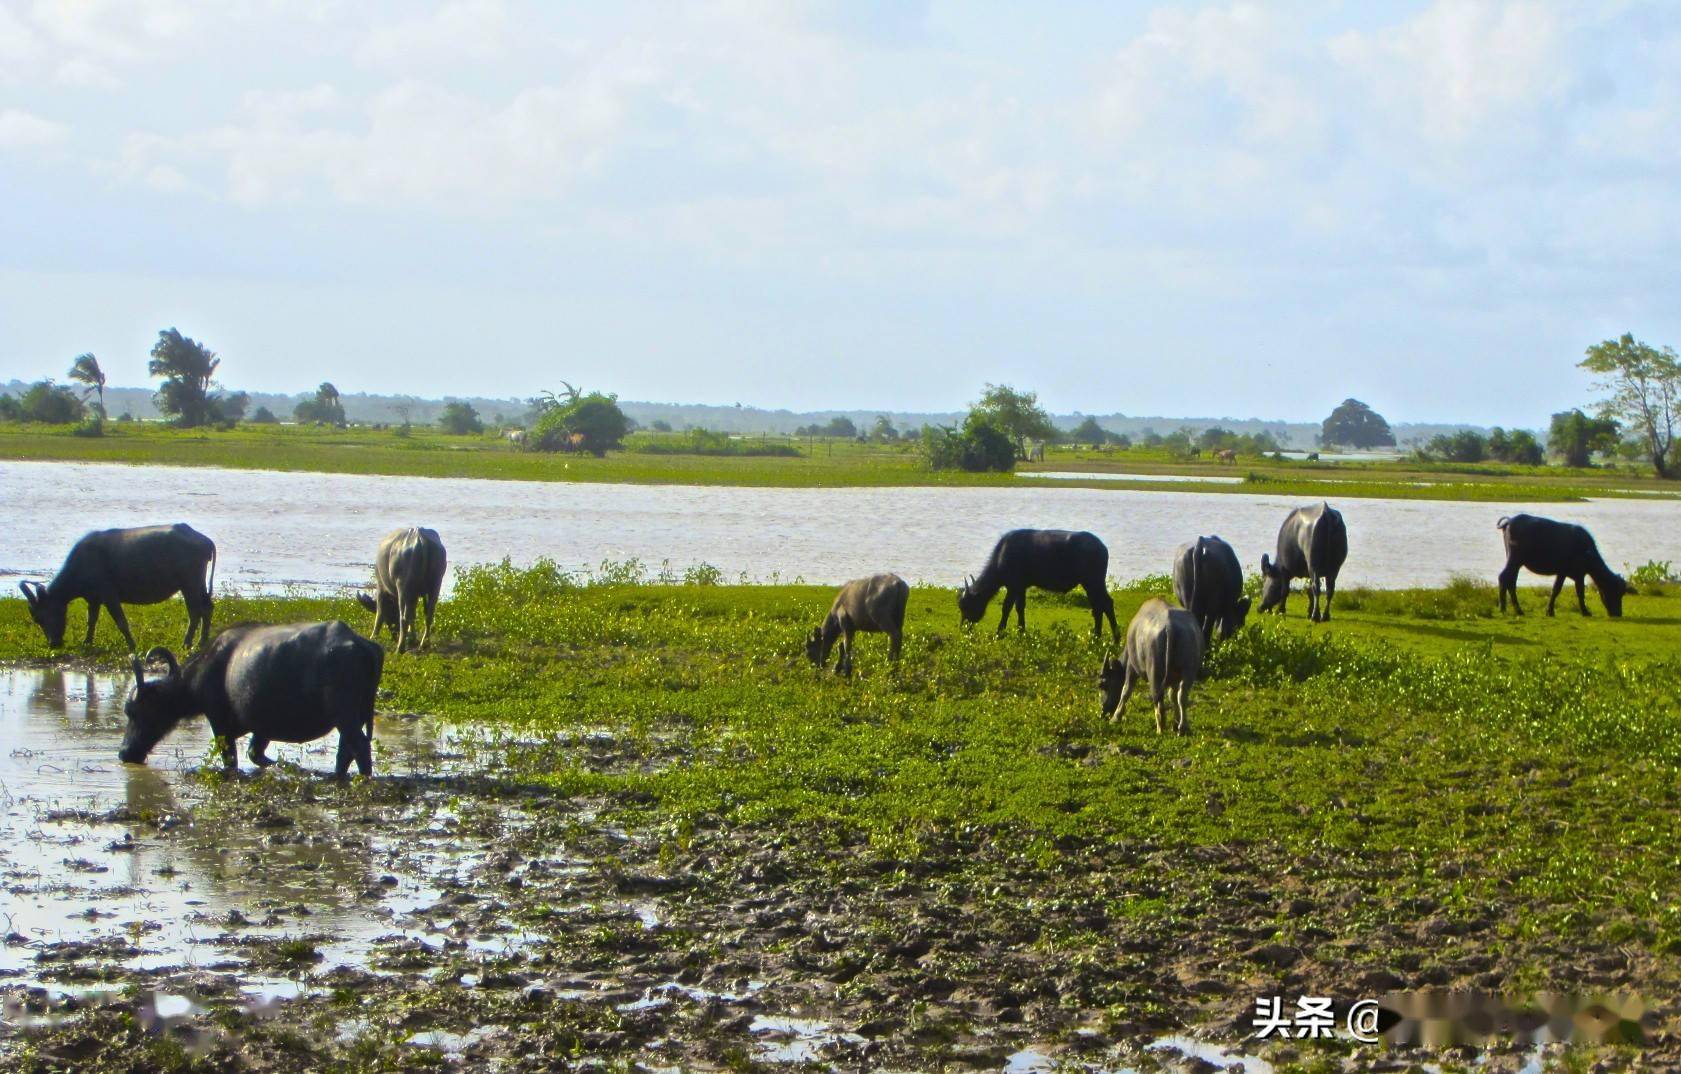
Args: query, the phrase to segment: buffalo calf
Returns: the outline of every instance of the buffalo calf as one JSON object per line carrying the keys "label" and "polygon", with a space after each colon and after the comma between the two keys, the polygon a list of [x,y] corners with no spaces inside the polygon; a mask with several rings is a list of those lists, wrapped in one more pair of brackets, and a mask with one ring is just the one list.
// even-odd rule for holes
{"label": "buffalo calf", "polygon": [[831,649],[838,638],[841,644],[836,671],[848,677],[853,669],[853,636],[856,631],[888,633],[890,661],[898,661],[902,642],[904,619],[909,596],[909,586],[902,578],[890,573],[881,573],[850,581],[841,587],[821,625],[813,629],[806,641],[806,656],[819,668],[826,667]]}
{"label": "buffalo calf", "polygon": [[1164,700],[1171,689],[1177,714],[1177,734],[1189,733],[1187,712],[1189,691],[1201,668],[1203,632],[1191,613],[1171,606],[1159,597],[1146,600],[1129,623],[1121,657],[1105,659],[1099,681],[1104,715],[1118,720],[1140,677],[1148,682],[1154,709],[1157,734],[1163,733]]}

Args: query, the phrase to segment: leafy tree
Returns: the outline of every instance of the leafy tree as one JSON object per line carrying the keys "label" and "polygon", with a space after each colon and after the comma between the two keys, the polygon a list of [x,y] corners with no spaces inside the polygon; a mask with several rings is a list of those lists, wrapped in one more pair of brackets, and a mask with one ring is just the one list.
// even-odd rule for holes
{"label": "leafy tree", "polygon": [[1239,437],[1230,431],[1218,426],[1213,426],[1203,430],[1197,437],[1197,446],[1206,451],[1231,447],[1235,447]]}
{"label": "leafy tree", "polygon": [[819,435],[838,438],[853,439],[859,434],[855,425],[850,419],[843,416],[837,416],[828,422]]}
{"label": "leafy tree", "polygon": [[1451,462],[1472,463],[1483,461],[1489,455],[1489,440],[1475,430],[1461,430],[1450,434],[1439,434],[1429,441],[1424,451],[1427,455],[1444,459]]}
{"label": "leafy tree", "polygon": [[9,394],[0,395],[0,420],[9,421],[22,421],[20,402],[17,398]]}
{"label": "leafy tree", "polygon": [[75,391],[47,379],[30,384],[20,398],[4,397],[12,403],[0,411],[11,420],[57,424],[69,424],[83,420],[86,408]]}
{"label": "leafy tree", "polygon": [[1582,468],[1590,466],[1592,454],[1610,452],[1616,448],[1619,436],[1619,424],[1611,418],[1589,418],[1579,409],[1553,414],[1548,436],[1548,450],[1562,458],[1566,466]]}
{"label": "leafy tree", "polygon": [[437,423],[444,432],[453,435],[473,435],[482,434],[484,427],[474,407],[465,402],[451,401],[446,403]]}
{"label": "leafy tree", "polygon": [[1578,366],[1600,376],[1597,387],[1611,394],[1601,404],[1601,416],[1620,418],[1644,440],[1648,456],[1659,478],[1672,477],[1675,426],[1681,418],[1681,359],[1671,347],[1656,349],[1626,333],[1620,339],[1604,341],[1589,348]]}
{"label": "leafy tree", "polygon": [[1345,400],[1322,422],[1321,441],[1325,446],[1342,445],[1357,448],[1369,448],[1394,445],[1396,441],[1387,421],[1365,403],[1350,398]]}
{"label": "leafy tree", "polygon": [[673,431],[671,424],[664,420],[655,420],[650,425],[650,430],[661,433],[669,433]]}
{"label": "leafy tree", "polygon": [[879,415],[873,424],[871,436],[874,440],[886,442],[897,439],[899,434],[889,419],[886,415]]}
{"label": "leafy tree", "polygon": [[346,418],[338,390],[331,382],[323,382],[312,399],[303,400],[294,409],[294,417],[301,422],[324,422],[341,427],[346,424]]}
{"label": "leafy tree", "polygon": [[528,447],[544,451],[569,450],[576,446],[601,458],[610,449],[619,447],[629,430],[629,421],[617,405],[616,396],[597,392],[585,394],[568,385],[565,399],[545,392],[543,408],[527,441]]}
{"label": "leafy tree", "polygon": [[1531,466],[1541,465],[1545,458],[1545,453],[1533,434],[1526,430],[1518,429],[1508,432],[1497,425],[1491,431],[1487,439],[1487,453],[1489,457],[1498,461]]}
{"label": "leafy tree", "polygon": [[970,410],[961,432],[945,427],[925,426],[922,431],[922,449],[931,469],[961,469],[972,472],[1012,470],[1016,459],[1016,444],[1006,432],[994,424],[991,418],[978,410]]}
{"label": "leafy tree", "polygon": [[250,422],[254,424],[277,424],[279,419],[265,406],[258,406],[250,418]]}
{"label": "leafy tree", "polygon": [[214,414],[224,428],[230,428],[243,418],[249,403],[249,393],[241,391],[225,394],[221,394],[213,398],[212,402]]}
{"label": "leafy tree", "polygon": [[214,352],[171,327],[161,331],[152,351],[148,367],[150,376],[164,378],[164,383],[155,394],[154,401],[160,412],[175,416],[178,424],[184,427],[196,427],[215,422],[221,415],[211,391],[212,379],[221,362]]}
{"label": "leafy tree", "polygon": [[103,402],[103,390],[107,383],[107,379],[93,353],[84,353],[75,359],[67,374],[69,378],[86,386],[83,392],[84,400],[88,394],[97,394],[96,411],[102,417],[106,414]]}
{"label": "leafy tree", "polygon": [[1129,434],[1122,433],[1113,436],[1113,441],[1116,446],[1124,450],[1132,448],[1133,442]]}
{"label": "leafy tree", "polygon": [[1078,443],[1085,443],[1095,447],[1100,447],[1109,442],[1112,434],[1101,426],[1094,417],[1087,416],[1069,435],[1069,440]]}
{"label": "leafy tree", "polygon": [[1056,430],[1047,412],[1038,405],[1036,392],[1019,392],[1006,385],[995,385],[988,383],[979,402],[972,407],[972,413],[979,412],[995,428],[1001,430],[1016,443],[1018,455],[1026,457],[1026,441],[1030,440],[1055,438]]}

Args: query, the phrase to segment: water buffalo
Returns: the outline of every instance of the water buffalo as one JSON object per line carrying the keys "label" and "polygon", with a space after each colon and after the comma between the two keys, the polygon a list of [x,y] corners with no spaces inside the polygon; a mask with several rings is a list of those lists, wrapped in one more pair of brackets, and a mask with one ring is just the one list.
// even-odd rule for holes
{"label": "water buffalo", "polygon": [[1108,553],[1105,544],[1092,533],[1081,531],[1020,529],[1007,532],[998,540],[980,576],[969,580],[958,591],[958,603],[963,623],[973,623],[982,618],[992,597],[1002,588],[1007,592],[997,634],[1004,633],[1012,606],[1016,609],[1019,629],[1025,630],[1026,589],[1031,586],[1064,594],[1079,584],[1087,593],[1094,621],[1094,635],[1100,634],[1105,615],[1116,638],[1120,635],[1111,600],[1106,588]]}
{"label": "water buffalo", "polygon": [[888,633],[889,637],[889,659],[896,662],[900,654],[905,613],[909,597],[909,586],[902,578],[890,573],[881,573],[847,582],[839,591],[823,623],[812,631],[806,642],[806,655],[819,669],[826,666],[831,649],[838,637],[842,641],[836,671],[850,677],[852,672],[853,636],[856,631]]}
{"label": "water buffalo", "polygon": [[1537,574],[1556,575],[1546,614],[1553,617],[1556,602],[1566,579],[1573,579],[1581,615],[1589,615],[1584,596],[1584,576],[1592,576],[1609,616],[1621,617],[1624,595],[1631,590],[1628,583],[1605,564],[1590,533],[1582,526],[1526,514],[1499,518],[1497,526],[1502,532],[1508,560],[1498,577],[1500,610],[1504,613],[1509,592],[1515,614],[1523,614],[1517,602],[1516,581],[1521,567]]}
{"label": "water buffalo", "polygon": [[1172,607],[1159,597],[1145,601],[1129,623],[1120,659],[1108,658],[1103,664],[1099,681],[1104,715],[1118,720],[1140,677],[1148,682],[1154,707],[1157,734],[1163,731],[1164,700],[1171,687],[1177,714],[1177,734],[1188,734],[1187,706],[1189,690],[1200,670],[1203,650],[1203,631],[1190,612]]}
{"label": "water buffalo", "polygon": [[183,666],[167,649],[154,648],[145,661],[160,660],[170,668],[165,677],[147,681],[143,661],[133,658],[135,681],[125,705],[127,728],[119,756],[124,763],[143,763],[152,748],[186,716],[207,715],[213,737],[222,741],[224,766],[231,772],[237,769],[235,745],[240,736],[251,734],[248,756],[259,768],[274,763],[264,752],[271,741],[308,742],[336,728],[339,734],[336,775],[344,778],[353,759],[364,777],[372,773],[371,743],[375,701],[385,654],[380,644],[362,637],[342,621],[283,625],[237,624],[222,631]]}
{"label": "water buffalo", "polygon": [[428,643],[436,606],[446,571],[445,547],[436,531],[428,528],[412,527],[393,531],[380,544],[375,565],[377,599],[365,593],[358,593],[358,600],[366,609],[376,614],[372,634],[376,636],[383,625],[392,629],[399,653],[406,649],[409,635],[413,632],[417,603],[424,599],[425,628],[417,645],[423,649]]}
{"label": "water buffalo", "polygon": [[1251,605],[1251,599],[1243,594],[1243,579],[1240,564],[1232,547],[1218,536],[1203,537],[1181,546],[1174,562],[1173,581],[1175,594],[1181,606],[1192,614],[1202,628],[1205,645],[1211,645],[1215,638],[1225,639],[1242,626]]}
{"label": "water buffalo", "polygon": [[213,541],[184,524],[89,532],[75,543],[56,576],[46,586],[34,581],[19,581],[31,615],[53,649],[63,645],[69,602],[81,598],[87,603],[87,628],[84,644],[92,644],[100,607],[104,607],[126,640],[131,654],[136,648],[122,604],[157,604],[180,592],[187,607],[189,620],[183,644],[190,647],[197,629],[201,644],[209,638],[216,552]]}
{"label": "water buffalo", "polygon": [[[1292,578],[1308,578],[1309,621],[1328,622],[1337,577],[1346,559],[1348,547],[1346,530],[1341,514],[1323,503],[1296,509],[1287,517],[1278,534],[1276,563],[1263,554],[1261,561],[1263,584],[1259,613],[1276,608],[1283,615]],[[1325,591],[1323,606],[1320,601],[1320,586],[1323,579]]]}

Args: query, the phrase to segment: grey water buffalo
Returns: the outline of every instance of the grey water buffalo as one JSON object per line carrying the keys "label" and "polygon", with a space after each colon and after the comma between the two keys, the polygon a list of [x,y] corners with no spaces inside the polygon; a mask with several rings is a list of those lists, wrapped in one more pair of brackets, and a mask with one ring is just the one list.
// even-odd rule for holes
{"label": "grey water buffalo", "polygon": [[1515,614],[1522,615],[1517,601],[1516,581],[1521,567],[1537,574],[1556,576],[1546,612],[1549,617],[1554,615],[1556,601],[1566,580],[1573,580],[1581,614],[1590,615],[1585,603],[1584,577],[1592,576],[1609,616],[1621,617],[1623,597],[1632,587],[1606,565],[1591,534],[1582,526],[1526,514],[1499,518],[1497,526],[1502,532],[1508,562],[1498,576],[1500,609],[1504,613],[1509,592]]}
{"label": "grey water buffalo", "polygon": [[[336,729],[339,734],[335,776],[343,778],[353,760],[363,776],[371,775],[374,705],[384,663],[383,647],[336,621],[284,625],[238,624],[225,629],[182,666],[166,648],[153,648],[143,660],[133,658],[134,684],[125,705],[127,727],[119,758],[126,763],[143,763],[153,747],[185,717],[206,715],[213,737],[222,743],[224,766],[236,771],[235,742],[249,733],[249,759],[260,768],[274,763],[265,752],[269,742],[308,742]],[[146,680],[144,664],[159,659],[170,669],[164,677]]]}
{"label": "grey water buffalo", "polygon": [[1201,537],[1180,547],[1174,563],[1173,580],[1175,594],[1181,606],[1192,614],[1202,629],[1205,647],[1217,638],[1224,640],[1243,625],[1251,605],[1251,599],[1243,594],[1243,578],[1240,564],[1232,547],[1218,536]]}
{"label": "grey water buffalo", "polygon": [[[1261,561],[1263,583],[1259,613],[1275,609],[1283,615],[1292,578],[1308,579],[1309,621],[1329,621],[1337,576],[1346,559],[1348,549],[1346,528],[1339,512],[1323,503],[1297,508],[1287,517],[1278,534],[1275,562],[1263,554]],[[1323,604],[1320,598],[1321,581],[1324,586]]]}
{"label": "grey water buffalo", "polygon": [[820,669],[826,666],[832,648],[838,637],[841,643],[836,671],[847,676],[852,675],[853,640],[855,632],[881,632],[889,635],[889,659],[897,662],[901,649],[905,612],[909,597],[909,586],[902,578],[890,573],[881,573],[847,582],[838,592],[824,621],[806,639],[806,656]]}
{"label": "grey water buffalo", "polygon": [[1148,683],[1155,714],[1156,732],[1163,733],[1164,700],[1171,689],[1177,716],[1176,732],[1181,735],[1189,733],[1187,712],[1189,691],[1201,668],[1203,649],[1203,630],[1189,611],[1172,607],[1162,598],[1149,598],[1129,622],[1120,658],[1105,659],[1099,681],[1104,715],[1118,721],[1140,677]]}
{"label": "grey water buffalo", "polygon": [[183,644],[190,647],[197,629],[201,643],[209,638],[216,552],[213,541],[184,524],[92,531],[76,542],[57,574],[47,585],[32,581],[19,582],[31,615],[53,649],[63,645],[69,602],[79,598],[87,603],[87,627],[84,644],[92,644],[100,608],[105,608],[133,652],[136,647],[122,604],[156,604],[180,593],[187,607],[189,620]]}
{"label": "grey water buffalo", "polygon": [[1108,551],[1101,539],[1086,531],[1022,529],[1009,531],[999,539],[979,577],[968,580],[958,591],[958,603],[962,620],[966,624],[981,620],[992,597],[1002,588],[1007,593],[996,634],[1004,633],[1012,606],[1016,610],[1019,629],[1025,630],[1026,590],[1031,586],[1062,594],[1082,585],[1088,597],[1094,621],[1093,634],[1098,635],[1106,615],[1113,636],[1118,638],[1119,630],[1106,586]]}
{"label": "grey water buffalo", "polygon": [[397,651],[403,653],[414,627],[417,604],[424,599],[425,629],[417,643],[422,649],[427,645],[447,564],[445,548],[437,532],[428,528],[410,527],[389,533],[380,544],[375,564],[376,597],[360,592],[357,599],[367,610],[376,613],[372,633],[376,637],[382,625],[390,628],[395,636]]}

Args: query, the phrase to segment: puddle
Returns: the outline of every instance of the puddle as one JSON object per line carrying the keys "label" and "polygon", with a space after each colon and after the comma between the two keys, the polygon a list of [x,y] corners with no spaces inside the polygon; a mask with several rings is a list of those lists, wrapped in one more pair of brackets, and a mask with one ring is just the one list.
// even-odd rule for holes
{"label": "puddle", "polygon": [[1274,1066],[1266,1060],[1229,1051],[1213,1043],[1182,1035],[1169,1035],[1157,1039],[1146,1046],[1146,1051],[1174,1051],[1188,1058],[1199,1060],[1217,1069],[1236,1071],[1240,1069],[1245,1074],[1273,1074]]}
{"label": "puddle", "polygon": [[824,1062],[828,1053],[842,1046],[866,1044],[866,1039],[856,1034],[835,1030],[829,1023],[819,1020],[793,1017],[760,1015],[753,1018],[748,1030],[755,1039],[757,1058],[772,1062],[791,1063]]}

